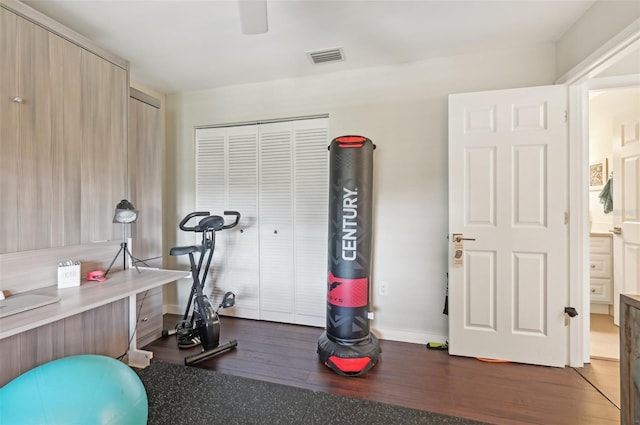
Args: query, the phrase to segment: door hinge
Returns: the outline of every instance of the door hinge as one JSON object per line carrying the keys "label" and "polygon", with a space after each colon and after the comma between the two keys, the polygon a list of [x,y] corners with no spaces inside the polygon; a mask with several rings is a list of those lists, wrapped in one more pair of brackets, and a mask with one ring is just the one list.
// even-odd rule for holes
{"label": "door hinge", "polygon": [[568,212],[564,212],[564,223],[565,225],[569,223],[569,214]]}
{"label": "door hinge", "polygon": [[568,120],[568,112],[566,109],[564,112],[564,122],[567,122]]}

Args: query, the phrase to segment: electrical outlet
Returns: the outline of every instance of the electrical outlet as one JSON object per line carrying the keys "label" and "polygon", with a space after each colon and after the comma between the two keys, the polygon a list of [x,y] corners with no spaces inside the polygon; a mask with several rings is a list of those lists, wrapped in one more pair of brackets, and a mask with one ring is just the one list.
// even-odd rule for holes
{"label": "electrical outlet", "polygon": [[380,281],[379,284],[379,295],[384,296],[388,295],[388,283],[385,281]]}

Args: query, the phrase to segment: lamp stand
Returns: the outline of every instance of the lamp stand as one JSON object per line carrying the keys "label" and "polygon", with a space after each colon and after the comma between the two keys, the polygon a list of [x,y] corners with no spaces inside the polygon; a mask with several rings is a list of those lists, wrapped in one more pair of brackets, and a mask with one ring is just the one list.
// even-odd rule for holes
{"label": "lamp stand", "polygon": [[106,277],[121,252],[123,252],[123,270],[127,269],[126,265],[127,255],[138,272],[141,273],[136,263],[135,259],[129,250],[128,247],[126,236],[125,224],[123,222],[123,240],[120,244],[120,248],[116,254],[104,275]]}

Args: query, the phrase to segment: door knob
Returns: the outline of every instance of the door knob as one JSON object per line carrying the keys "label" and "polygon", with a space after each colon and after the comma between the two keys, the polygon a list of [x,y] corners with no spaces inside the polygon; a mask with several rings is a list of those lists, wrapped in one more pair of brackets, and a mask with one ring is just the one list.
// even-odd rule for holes
{"label": "door knob", "polygon": [[15,96],[12,100],[13,102],[18,103],[23,103],[23,99],[19,96]]}
{"label": "door knob", "polygon": [[453,242],[458,242],[466,240],[469,241],[474,241],[477,239],[473,238],[467,238],[463,237],[463,234],[459,234],[455,233],[451,236],[453,236]]}

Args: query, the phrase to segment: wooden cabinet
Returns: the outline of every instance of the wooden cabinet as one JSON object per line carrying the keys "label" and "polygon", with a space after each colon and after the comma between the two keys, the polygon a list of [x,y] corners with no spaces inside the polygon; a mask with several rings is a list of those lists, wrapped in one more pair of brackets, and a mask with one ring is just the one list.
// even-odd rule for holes
{"label": "wooden cabinet", "polygon": [[51,247],[48,232],[43,235],[42,230],[52,228],[52,218],[49,214],[52,201],[52,146],[51,129],[53,122],[51,111],[52,96],[48,79],[54,62],[58,62],[57,57],[50,57],[49,33],[38,26],[0,7],[0,26],[2,69],[0,80],[0,122],[2,129],[1,157],[2,161],[2,188],[0,201],[3,213],[0,222],[2,237],[0,241],[0,252],[10,252]]}
{"label": "wooden cabinet", "polygon": [[622,294],[620,298],[620,372],[621,394],[621,425],[631,425],[640,423],[640,313],[640,295],[628,295]]}
{"label": "wooden cabinet", "polygon": [[125,193],[126,171],[128,64],[122,60],[110,61],[95,53],[93,49],[80,47],[85,40],[56,24],[19,2],[0,3],[0,56],[2,60],[0,78],[1,176],[0,205],[2,212],[0,219],[0,254],[75,245],[120,237],[120,230],[112,224],[113,208]]}
{"label": "wooden cabinet", "polygon": [[132,248],[135,257],[144,261],[144,265],[155,267],[162,267],[162,252],[163,198],[162,194],[163,180],[164,145],[162,135],[160,101],[138,90],[132,88],[129,103],[128,163],[129,185],[129,199],[139,212],[137,221],[131,226]]}
{"label": "wooden cabinet", "polygon": [[126,194],[127,166],[127,126],[128,76],[126,71],[87,51],[83,51],[81,72],[82,78],[81,93],[82,103],[82,151],[81,160],[73,165],[81,169],[81,195],[79,201],[82,226],[81,243],[88,243],[99,240],[122,238],[121,225],[112,223],[115,206]]}
{"label": "wooden cabinet", "polygon": [[162,336],[163,322],[163,299],[162,288],[158,287],[137,295],[137,316],[138,320],[136,333],[137,337],[137,346],[141,348]]}
{"label": "wooden cabinet", "polygon": [[612,265],[612,239],[610,235],[606,234],[592,234],[590,237],[590,298],[591,303],[609,304],[613,304],[613,297],[612,284],[613,280]]}
{"label": "wooden cabinet", "polygon": [[[160,100],[131,87],[129,101],[128,150],[129,199],[138,210],[138,219],[131,225],[132,251],[134,256],[141,261],[137,264],[152,267],[162,267],[162,219],[162,194],[164,151],[161,122]],[[162,288],[157,288],[137,295],[137,345],[142,347],[160,337],[163,327],[163,299]]]}

